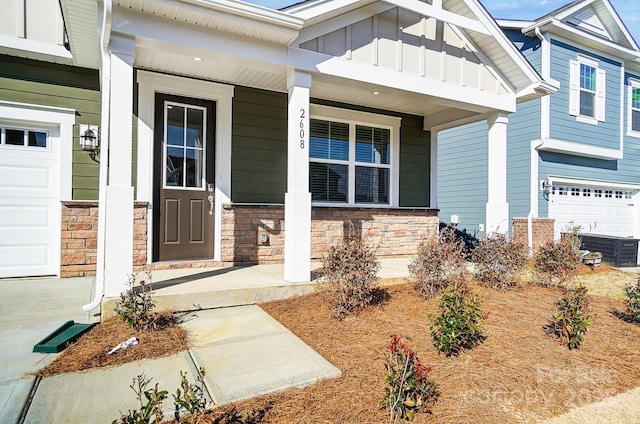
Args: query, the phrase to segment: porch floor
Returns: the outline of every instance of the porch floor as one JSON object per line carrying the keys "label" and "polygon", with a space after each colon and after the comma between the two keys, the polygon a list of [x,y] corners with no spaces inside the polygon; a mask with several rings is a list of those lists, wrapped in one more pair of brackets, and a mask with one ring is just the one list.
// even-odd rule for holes
{"label": "porch floor", "polygon": [[[315,261],[312,265],[312,278],[311,282],[293,283],[284,280],[284,266],[280,264],[270,264],[202,269],[204,268],[162,270],[150,271],[158,310],[187,311],[254,304],[307,294],[313,291],[321,264]],[[408,265],[411,258],[388,258],[380,260],[380,270],[378,274],[381,279],[380,285],[388,285],[404,282],[408,275]],[[103,306],[103,314],[110,314],[117,299],[106,299]],[[150,279],[145,273],[137,273],[136,280]]]}

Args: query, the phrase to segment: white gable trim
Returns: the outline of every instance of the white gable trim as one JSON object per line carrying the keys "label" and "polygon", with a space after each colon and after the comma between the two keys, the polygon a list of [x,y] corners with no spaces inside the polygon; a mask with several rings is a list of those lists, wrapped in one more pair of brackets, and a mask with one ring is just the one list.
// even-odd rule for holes
{"label": "white gable trim", "polygon": [[412,11],[426,17],[432,17],[438,20],[460,27],[486,35],[493,35],[489,29],[480,21],[461,16],[438,7],[416,0],[385,0],[389,3],[397,5],[398,7]]}
{"label": "white gable trim", "polygon": [[588,7],[581,10],[569,17],[566,22],[577,26],[577,27],[604,37],[612,41],[612,38],[592,7]]}

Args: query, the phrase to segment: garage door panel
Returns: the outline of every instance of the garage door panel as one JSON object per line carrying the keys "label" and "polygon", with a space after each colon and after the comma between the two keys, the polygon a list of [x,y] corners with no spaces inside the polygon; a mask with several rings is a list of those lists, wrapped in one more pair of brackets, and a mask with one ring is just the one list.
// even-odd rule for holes
{"label": "garage door panel", "polygon": [[54,226],[53,218],[54,214],[50,204],[44,205],[28,205],[24,204],[2,205],[2,199],[0,199],[0,215],[2,218],[0,221],[0,229],[3,233],[30,229],[46,231]]}
{"label": "garage door panel", "polygon": [[585,186],[581,187],[569,185],[554,185],[549,198],[549,217],[556,219],[556,237],[569,226],[580,226],[582,232],[620,236],[632,236],[634,225],[634,207],[632,199],[636,192],[612,188],[593,187]]}
{"label": "garage door panel", "polygon": [[51,150],[16,146],[0,145],[0,278],[52,275],[58,274],[60,265],[60,199],[59,154],[55,149],[55,143],[51,143]]}
{"label": "garage door panel", "polygon": [[53,174],[54,170],[50,167],[28,166],[13,166],[0,164],[0,188],[2,188],[5,194],[28,196],[34,195],[26,190],[36,190],[42,195],[49,197],[55,197],[56,193],[57,181]]}

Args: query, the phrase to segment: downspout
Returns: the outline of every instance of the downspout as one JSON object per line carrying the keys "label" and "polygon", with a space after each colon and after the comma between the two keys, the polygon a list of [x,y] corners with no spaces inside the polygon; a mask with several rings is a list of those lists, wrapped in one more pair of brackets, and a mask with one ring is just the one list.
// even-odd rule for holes
{"label": "downspout", "polygon": [[[536,145],[536,140],[531,142],[530,171],[530,209],[527,218],[527,226],[528,248],[529,256],[533,256],[533,235],[532,220],[534,213],[534,204],[536,205],[535,212],[537,214],[538,207],[537,203],[538,189],[537,183],[538,177],[538,160],[537,149],[541,147],[544,143],[544,137],[541,138]],[[534,30],[536,37],[540,39],[541,43],[541,47],[544,43],[545,39],[537,25]],[[547,68],[543,65],[542,73],[545,80],[547,79],[548,75],[543,75],[547,73]],[[544,55],[544,51],[540,54]],[[541,114],[545,111],[541,110]]]}
{"label": "downspout", "polygon": [[83,306],[83,310],[88,312],[99,306],[104,295],[105,235],[106,219],[105,215],[106,207],[106,190],[108,174],[109,136],[109,129],[110,119],[109,115],[111,76],[109,45],[111,35],[112,17],[112,0],[103,0],[103,11],[100,41],[101,61],[101,111],[100,144],[99,188],[98,211],[98,224],[96,270],[96,283],[94,299],[90,303]]}
{"label": "downspout", "polygon": [[543,140],[535,140],[531,142],[530,173],[530,210],[527,217],[527,225],[528,247],[529,256],[533,256],[533,235],[532,220],[534,213],[534,204],[536,205],[535,212],[537,215],[537,199],[535,198],[538,194],[538,188],[537,184],[538,174],[538,160],[537,149],[543,145]]}

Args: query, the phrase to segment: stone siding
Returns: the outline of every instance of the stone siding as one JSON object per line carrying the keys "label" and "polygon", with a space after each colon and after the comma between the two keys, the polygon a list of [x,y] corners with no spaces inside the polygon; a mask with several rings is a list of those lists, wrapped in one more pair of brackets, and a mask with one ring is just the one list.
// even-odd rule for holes
{"label": "stone siding", "polygon": [[61,209],[61,266],[60,273],[61,277],[78,277],[95,275],[96,268],[97,246],[98,212],[97,202],[69,201],[71,202],[62,202]]}

